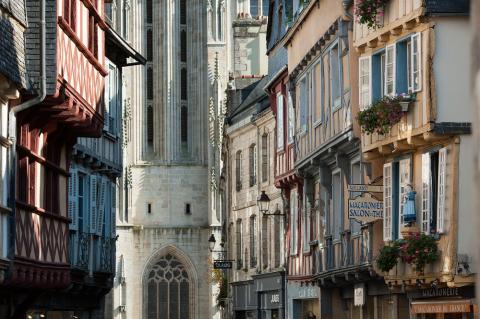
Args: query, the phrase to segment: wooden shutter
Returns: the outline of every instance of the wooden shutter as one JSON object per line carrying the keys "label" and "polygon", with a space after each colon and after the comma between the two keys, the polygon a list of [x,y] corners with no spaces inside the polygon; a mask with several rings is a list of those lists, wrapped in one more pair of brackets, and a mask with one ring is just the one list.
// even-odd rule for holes
{"label": "wooden shutter", "polygon": [[383,184],[384,182],[383,191],[384,214],[383,225],[383,237],[384,241],[391,241],[393,238],[393,221],[392,214],[393,216],[392,205],[392,163],[384,164],[383,171]]}
{"label": "wooden shutter", "polygon": [[91,175],[90,178],[90,185],[89,189],[90,193],[89,202],[90,200],[90,211],[89,217],[90,226],[89,224],[90,233],[96,233],[97,227],[97,184],[98,184],[96,175]]}
{"label": "wooden shutter", "polygon": [[422,44],[421,39],[421,33],[417,33],[412,35],[411,42],[411,50],[410,54],[411,58],[411,63],[410,67],[411,67],[410,73],[411,79],[410,79],[412,86],[413,91],[416,92],[421,90],[422,79],[421,74],[422,70],[421,66],[422,56],[422,52],[421,48]]}
{"label": "wooden shutter", "polygon": [[371,56],[369,56],[360,58],[359,63],[359,82],[360,96],[359,100],[361,110],[365,109],[371,102],[371,82],[372,78],[371,65]]}
{"label": "wooden shutter", "polygon": [[442,233],[445,231],[445,210],[446,188],[446,178],[447,156],[447,148],[443,148],[439,150],[439,159],[438,176],[437,211],[437,232]]}
{"label": "wooden shutter", "polygon": [[279,150],[283,149],[284,145],[284,114],[283,97],[280,91],[277,94],[277,149]]}
{"label": "wooden shutter", "polygon": [[431,176],[431,158],[430,153],[423,153],[422,156],[422,195],[421,218],[421,231],[427,234],[431,233],[430,232],[431,205],[431,189],[432,185]]}
{"label": "wooden shutter", "polygon": [[116,187],[116,183],[114,182],[115,183],[110,183],[111,191],[111,197],[110,195],[111,203],[111,212],[110,210],[111,216],[110,223],[111,233],[111,237],[115,239],[116,233],[116,219],[117,201],[116,192],[117,188]]}
{"label": "wooden shutter", "polygon": [[[384,89],[385,95],[394,95],[396,91],[395,87],[396,77],[396,46],[397,45],[393,44],[386,47],[386,54],[385,58],[386,62],[385,71],[385,85]],[[391,83],[391,87],[389,90],[389,83]]]}
{"label": "wooden shutter", "polygon": [[98,188],[97,211],[97,227],[96,232],[98,236],[107,235],[107,230],[105,230],[105,234],[101,234],[103,233],[103,225],[105,217],[106,192],[107,184],[108,181],[107,178],[102,176],[103,177],[98,177],[97,181],[98,183]]}
{"label": "wooden shutter", "polygon": [[68,217],[72,220],[69,226],[70,230],[78,230],[78,174],[76,168],[70,168],[70,176],[68,180]]}

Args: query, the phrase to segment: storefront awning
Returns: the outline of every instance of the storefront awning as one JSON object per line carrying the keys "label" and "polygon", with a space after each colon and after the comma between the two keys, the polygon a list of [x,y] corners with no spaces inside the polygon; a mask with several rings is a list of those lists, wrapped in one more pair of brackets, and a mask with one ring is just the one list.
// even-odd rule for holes
{"label": "storefront awning", "polygon": [[437,300],[411,301],[411,312],[415,314],[436,313],[470,313],[472,310],[473,300],[469,299],[464,299],[460,300]]}

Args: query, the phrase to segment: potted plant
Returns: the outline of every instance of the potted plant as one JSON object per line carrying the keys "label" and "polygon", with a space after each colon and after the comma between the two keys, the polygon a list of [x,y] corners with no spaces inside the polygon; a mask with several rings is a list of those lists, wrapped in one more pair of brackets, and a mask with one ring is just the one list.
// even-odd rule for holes
{"label": "potted plant", "polygon": [[403,112],[408,112],[409,107],[411,103],[411,102],[415,101],[416,97],[416,94],[407,94],[403,93],[397,96],[398,101],[401,106]]}
{"label": "potted plant", "polygon": [[381,134],[387,134],[392,126],[400,121],[403,115],[402,107],[399,102],[404,100],[397,96],[393,97],[385,96],[384,97],[376,101],[362,111],[359,112],[357,116],[357,120],[363,131],[368,134],[376,133]]}
{"label": "potted plant", "polygon": [[386,4],[388,0],[357,0],[355,7],[355,14],[357,17],[357,23],[368,25],[366,27],[375,29],[381,26],[380,21],[379,23],[379,18],[383,17],[385,9]]}
{"label": "potted plant", "polygon": [[430,264],[438,260],[439,254],[436,240],[435,240],[434,236],[423,234],[415,233],[411,233],[403,242],[400,246],[400,254],[404,262],[414,265],[415,269],[419,274],[424,272],[425,265]]}
{"label": "potted plant", "polygon": [[385,246],[381,248],[378,256],[376,262],[377,268],[383,272],[388,272],[396,266],[398,261],[400,251],[399,248],[399,243],[395,241],[390,244]]}

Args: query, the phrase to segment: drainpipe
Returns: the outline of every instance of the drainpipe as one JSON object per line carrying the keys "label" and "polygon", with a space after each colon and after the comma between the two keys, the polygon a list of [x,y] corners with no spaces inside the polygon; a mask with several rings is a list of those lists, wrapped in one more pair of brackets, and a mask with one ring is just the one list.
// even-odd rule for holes
{"label": "drainpipe", "polygon": [[25,102],[11,108],[9,112],[8,127],[9,137],[12,143],[9,155],[9,182],[10,186],[9,197],[9,204],[12,211],[10,218],[10,244],[9,259],[13,261],[14,253],[16,230],[14,226],[15,224],[16,189],[16,119],[17,114],[31,107],[40,103],[45,99],[46,93],[46,59],[45,55],[46,47],[45,8],[45,0],[40,0],[40,75],[39,92],[38,96]]}

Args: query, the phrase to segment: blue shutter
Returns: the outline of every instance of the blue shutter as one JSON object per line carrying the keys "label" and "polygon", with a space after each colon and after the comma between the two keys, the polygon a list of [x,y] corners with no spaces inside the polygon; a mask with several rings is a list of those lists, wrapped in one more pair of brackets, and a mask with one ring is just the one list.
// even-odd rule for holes
{"label": "blue shutter", "polygon": [[409,40],[405,40],[397,43],[396,48],[396,94],[408,93],[408,64],[407,60],[409,54],[407,48],[407,44]]}

